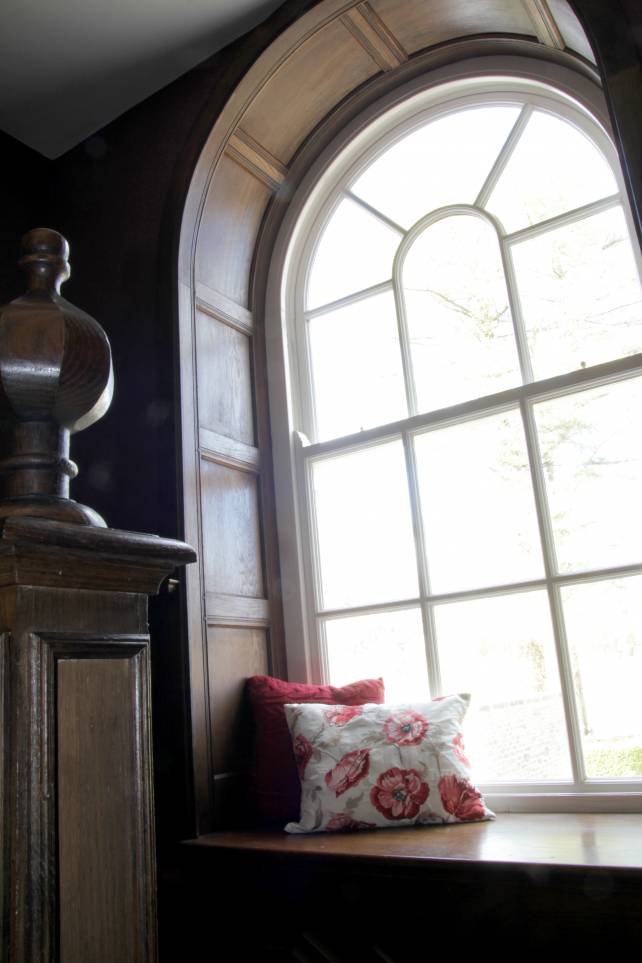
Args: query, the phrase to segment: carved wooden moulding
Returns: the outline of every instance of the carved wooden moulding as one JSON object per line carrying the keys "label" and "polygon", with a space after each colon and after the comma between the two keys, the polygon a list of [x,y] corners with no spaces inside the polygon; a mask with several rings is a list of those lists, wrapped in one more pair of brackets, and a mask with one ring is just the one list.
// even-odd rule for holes
{"label": "carved wooden moulding", "polygon": [[113,376],[110,346],[106,334],[96,320],[60,296],[60,286],[69,276],[69,247],[64,237],[52,229],[40,228],[27,232],[22,241],[23,255],[19,263],[27,275],[27,292],[0,309],[0,417],[4,436],[3,451],[5,455],[0,461],[4,490],[0,505],[0,520],[15,515],[37,516],[67,522],[104,527],[105,522],[95,511],[69,498],[69,482],[77,473],[77,467],[69,457],[70,435],[91,425],[107,411],[113,394]]}

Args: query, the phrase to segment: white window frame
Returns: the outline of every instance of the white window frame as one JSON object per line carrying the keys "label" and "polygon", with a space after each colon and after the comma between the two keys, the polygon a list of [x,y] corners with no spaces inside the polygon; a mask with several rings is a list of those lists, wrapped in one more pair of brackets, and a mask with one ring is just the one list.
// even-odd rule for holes
{"label": "white window frame", "polygon": [[[311,168],[290,205],[276,244],[269,278],[266,305],[266,327],[278,529],[281,561],[287,657],[290,679],[327,681],[327,670],[314,602],[319,590],[315,582],[315,538],[309,510],[311,499],[309,464],[311,460],[394,437],[402,438],[407,454],[413,448],[409,440],[414,431],[470,418],[471,411],[490,414],[517,405],[524,411],[528,400],[559,396],[585,383],[593,385],[642,373],[642,355],[622,359],[539,382],[504,391],[496,395],[425,414],[417,414],[411,397],[411,418],[332,441],[311,444],[307,435],[315,437],[307,338],[301,335],[307,264],[321,229],[345,194],[345,182],[354,180],[392,140],[423,124],[426,118],[486,100],[508,103],[526,95],[534,103],[578,123],[580,118],[609,161],[618,181],[619,194],[552,219],[562,225],[621,201],[633,240],[636,236],[617,155],[607,132],[609,128],[607,110],[598,84],[585,75],[551,63],[516,57],[485,57],[433,71],[427,80],[414,81],[385,98],[336,139]],[[490,805],[499,810],[545,811],[642,811],[642,792],[632,791],[630,784],[595,780],[579,793],[580,772],[575,752],[573,785],[548,783],[526,793],[520,785],[484,786]],[[545,548],[545,577],[529,584],[513,585],[506,589],[544,588],[548,591],[559,645],[561,622],[556,594],[558,585],[581,578],[551,573],[552,535],[544,506],[542,473],[533,456],[533,430],[528,441],[540,527]],[[421,229],[447,212],[432,212],[406,233],[398,253],[391,281],[379,287],[396,289],[404,253]],[[575,719],[570,667],[562,646],[560,663],[566,683],[564,695],[568,720]],[[480,193],[487,197],[506,160],[506,145]],[[642,564],[599,571],[603,577],[642,571]],[[428,604],[420,585],[421,598],[390,604],[389,609]],[[512,287],[510,261],[501,243],[510,293]],[[439,672],[430,650],[426,653],[434,682]],[[484,590],[454,594],[471,597],[497,594],[497,586],[492,593]],[[465,210],[493,220],[489,214],[467,206]],[[579,744],[579,735],[570,724],[571,743]],[[386,605],[363,606],[363,612],[383,609]],[[538,225],[525,230],[533,235],[543,228]],[[524,370],[525,351],[518,352]],[[358,294],[342,300],[344,304],[362,295]],[[511,304],[519,319],[519,304]]]}

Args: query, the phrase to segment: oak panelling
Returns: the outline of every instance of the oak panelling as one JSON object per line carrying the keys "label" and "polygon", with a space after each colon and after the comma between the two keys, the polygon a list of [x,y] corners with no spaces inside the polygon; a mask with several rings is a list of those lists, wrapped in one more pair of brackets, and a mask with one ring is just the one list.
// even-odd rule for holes
{"label": "oak panelling", "polygon": [[229,156],[255,176],[262,180],[272,189],[277,189],[287,176],[287,168],[283,165],[264,148],[239,127],[230,137],[226,150]]}
{"label": "oak panelling", "polygon": [[218,163],[210,184],[200,222],[196,248],[195,265],[196,279],[243,306],[248,308],[248,289],[252,257],[259,226],[272,192],[268,187],[229,157],[223,156]]}
{"label": "oak panelling", "polygon": [[577,17],[566,0],[547,0],[548,5],[567,47],[583,56],[592,63],[596,63],[595,56],[584,31]]}
{"label": "oak panelling", "polygon": [[413,53],[427,47],[453,38],[476,34],[499,32],[527,35],[533,35],[534,27],[522,3],[514,0],[447,0],[433,0],[429,3],[404,0],[370,0],[371,6],[408,53]]}
{"label": "oak panelling", "polygon": [[378,72],[380,68],[340,21],[336,20],[326,25],[298,47],[260,90],[242,118],[243,130],[283,163],[287,164],[300,144],[321,119],[346,95]]}
{"label": "oak panelling", "polygon": [[144,945],[146,907],[141,904],[140,880],[150,868],[140,864],[139,838],[142,820],[149,817],[136,793],[145,760],[135,719],[145,708],[141,701],[140,653],[130,658],[64,658],[57,661],[58,844],[60,891],[60,956],[62,963],[111,963],[136,963],[147,956]]}
{"label": "oak panelling", "polygon": [[407,54],[366,1],[353,8],[342,17],[342,21],[347,28],[381,68],[387,70],[393,69],[407,60]]}
{"label": "oak panelling", "polygon": [[200,427],[199,432],[199,445],[201,454],[211,460],[234,467],[256,472],[260,471],[260,453],[257,448],[219,434],[209,429]]}
{"label": "oak panelling", "polygon": [[225,436],[252,446],[254,442],[253,407],[252,400],[250,342],[246,335],[197,309],[195,319],[199,425]]}
{"label": "oak panelling", "polygon": [[209,287],[202,282],[195,282],[196,306],[205,313],[236,328],[242,333],[250,336],[254,333],[253,317],[249,310],[221,293]]}
{"label": "oak panelling", "polygon": [[255,627],[262,626],[269,627],[270,619],[270,604],[268,600],[228,595],[206,591],[206,617],[210,625],[229,625],[238,627],[248,625]]}
{"label": "oak panelling", "polygon": [[206,589],[215,593],[260,598],[264,597],[258,502],[256,477],[249,473],[224,466],[201,458],[201,488],[204,580]]}
{"label": "oak panelling", "polygon": [[251,749],[251,731],[248,707],[245,703],[245,679],[249,676],[268,673],[267,637],[265,630],[245,628],[221,627],[208,627],[208,659],[210,666],[210,694],[213,729],[213,765],[215,773],[237,771],[247,766]]}

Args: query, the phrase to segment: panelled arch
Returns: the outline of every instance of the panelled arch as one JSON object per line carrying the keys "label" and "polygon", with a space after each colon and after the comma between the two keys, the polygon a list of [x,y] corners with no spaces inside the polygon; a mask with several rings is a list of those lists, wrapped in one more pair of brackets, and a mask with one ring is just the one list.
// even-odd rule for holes
{"label": "panelled arch", "polygon": [[[295,589],[287,580],[281,585],[275,517],[275,503],[267,392],[264,307],[268,272],[275,239],[294,192],[327,144],[371,104],[400,97],[405,86],[448,64],[503,53],[572,67],[590,84],[598,79],[587,37],[566,0],[372,0],[360,3],[322,0],[285,30],[251,67],[220,114],[199,158],[186,199],[180,238],[178,290],[185,538],[199,548],[199,564],[188,571],[187,588],[193,759],[197,832],[228,823],[227,806],[242,790],[248,750],[243,720],[243,679],[254,673],[299,676],[302,665],[286,665],[282,597]],[[287,634],[296,635],[303,627],[290,623]]]}

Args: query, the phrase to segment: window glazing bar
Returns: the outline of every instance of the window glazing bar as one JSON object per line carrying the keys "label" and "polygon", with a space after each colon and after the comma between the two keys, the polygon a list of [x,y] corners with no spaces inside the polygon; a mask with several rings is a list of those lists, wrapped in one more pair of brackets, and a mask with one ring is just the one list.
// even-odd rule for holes
{"label": "window glazing bar", "polygon": [[564,226],[571,225],[589,217],[606,211],[620,204],[622,199],[618,193],[587,204],[580,207],[521,229],[504,237],[505,242],[512,245],[538,236]]}
{"label": "window glazing bar", "polygon": [[371,205],[350,190],[346,190],[344,196],[360,206],[366,211],[402,237],[406,235],[406,230],[400,225],[381,211]]}
{"label": "window glazing bar", "polygon": [[532,406],[524,399],[520,405],[526,439],[526,443],[547,582],[547,588],[560,681],[572,770],[575,782],[581,784],[585,778],[578,708],[576,703],[574,682],[565,628],[559,588],[552,583],[552,578],[558,571],[554,539],[543,468],[535,420]]}
{"label": "window glazing bar", "polygon": [[404,431],[417,432],[438,428],[494,413],[499,413],[517,406],[524,398],[534,402],[554,399],[584,388],[597,387],[607,383],[642,375],[642,352],[629,356],[556,376],[457,404],[449,407],[415,415],[409,418],[330,440],[309,445],[305,450],[305,457],[309,459],[328,456],[378,443],[401,435]]}
{"label": "window glazing bar", "polygon": [[336,300],[310,310],[304,312],[304,318],[306,321],[334,311],[365,299],[387,291],[392,288],[392,278],[365,289],[360,290]]}
{"label": "window glazing bar", "polygon": [[475,206],[484,207],[488,201],[515,148],[530,117],[533,109],[530,104],[525,104],[497,157],[475,201]]}

